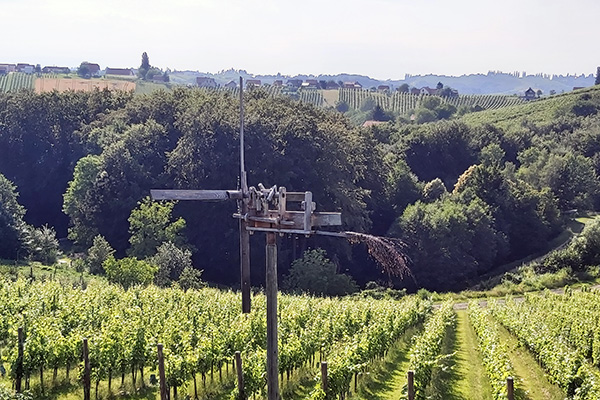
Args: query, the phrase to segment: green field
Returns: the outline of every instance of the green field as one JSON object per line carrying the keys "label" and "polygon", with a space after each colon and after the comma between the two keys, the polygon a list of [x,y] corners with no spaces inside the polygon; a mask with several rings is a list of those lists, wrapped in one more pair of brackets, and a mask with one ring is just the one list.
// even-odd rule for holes
{"label": "green field", "polygon": [[[431,301],[410,295],[401,300],[377,300],[357,297],[326,299],[307,296],[280,296],[279,349],[282,399],[319,399],[319,360],[328,361],[330,396],[345,393],[346,399],[393,400],[406,396],[406,377],[409,370],[414,370],[418,398],[439,399],[505,399],[507,377],[514,377],[516,399],[541,400],[571,398],[575,400],[597,399],[600,392],[600,291],[569,291],[567,295],[544,293],[530,295],[521,301],[492,302],[487,308],[471,302],[468,310],[454,311],[451,302],[446,302],[438,309],[431,307]],[[179,289],[135,288],[127,291],[100,280],[77,280],[77,275],[64,262],[61,267],[35,266],[32,282],[27,266],[4,265],[1,272],[9,277],[25,276],[16,280],[0,280],[0,362],[9,373],[15,364],[17,343],[16,326],[22,326],[25,332],[24,359],[27,392],[37,399],[74,399],[82,397],[82,387],[77,378],[82,337],[88,337],[92,370],[92,397],[98,387],[98,398],[158,399],[158,388],[150,376],[156,374],[156,342],[164,343],[167,380],[178,389],[179,396],[199,394],[200,398],[225,399],[236,389],[232,352],[241,350],[247,391],[255,398],[264,399],[264,365],[265,299],[261,294],[253,296],[254,310],[250,315],[240,314],[240,294],[212,289],[184,292]],[[0,393],[12,390],[13,374],[0,378]]]}

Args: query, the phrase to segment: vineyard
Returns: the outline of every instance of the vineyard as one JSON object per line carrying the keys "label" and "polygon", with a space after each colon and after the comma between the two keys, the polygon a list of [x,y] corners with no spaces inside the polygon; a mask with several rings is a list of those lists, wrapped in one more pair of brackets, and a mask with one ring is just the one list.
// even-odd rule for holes
{"label": "vineyard", "polygon": [[[405,114],[419,107],[422,101],[431,95],[416,95],[409,93],[403,93],[397,92],[390,94],[365,90],[347,89],[340,89],[339,94],[339,100],[345,102],[352,109],[358,110],[369,99],[381,107],[386,111],[390,111],[400,114]],[[455,97],[439,97],[443,103],[448,103],[458,108],[462,106],[473,108],[480,108],[484,110],[493,110],[515,105],[522,104],[523,100],[517,96],[499,95],[460,95]]]}
{"label": "vineyard", "polygon": [[17,91],[23,89],[33,89],[36,76],[32,74],[20,73],[13,72],[5,75],[0,75],[0,92],[4,93],[13,91]]}
{"label": "vineyard", "polygon": [[[163,343],[166,380],[175,397],[188,394],[193,398],[236,398],[237,390],[234,381],[234,352],[241,352],[245,392],[250,398],[263,398],[265,394],[266,307],[264,295],[255,294],[252,314],[240,314],[241,300],[239,294],[214,289],[195,290],[135,288],[126,291],[116,286],[94,282],[84,290],[55,282],[2,281],[0,284],[0,370],[7,372],[0,378],[0,392],[13,388],[18,368],[24,378],[23,390],[40,399],[59,388],[68,388],[63,395],[81,396],[81,371],[82,338],[88,338],[92,399],[150,390],[147,398],[156,398],[157,343]],[[326,299],[307,296],[281,295],[279,301],[279,373],[281,386],[299,385],[303,382],[305,391],[300,396],[293,390],[283,391],[283,399],[365,398],[362,387],[369,386],[374,366],[387,357],[401,340],[408,340],[405,361],[396,366],[401,377],[393,396],[381,389],[379,399],[407,397],[406,371],[414,371],[415,399],[436,398],[435,389],[442,397],[453,389],[444,386],[436,388],[447,362],[455,363],[456,353],[447,347],[454,340],[454,346],[462,346],[452,301],[446,302],[432,311],[431,303],[416,296],[405,297],[403,300],[375,300],[362,298]],[[492,399],[507,399],[507,378],[515,376],[516,398],[534,384],[518,377],[522,373],[513,364],[509,346],[500,331],[506,329],[539,362],[527,367],[540,369],[546,384],[572,400],[600,399],[600,293],[594,291],[567,291],[566,295],[547,293],[527,295],[524,299],[491,302],[489,307],[482,308],[476,302],[469,303],[466,320],[458,318],[458,324],[473,333],[481,360],[478,366],[484,373]],[[320,383],[319,361],[328,361],[328,378],[325,392]],[[18,327],[23,327],[23,353],[19,359]],[[462,377],[441,380],[460,386]]]}
{"label": "vineyard", "polygon": [[[35,379],[37,393],[44,393],[46,371],[51,371],[55,380],[58,370],[72,371],[77,369],[81,355],[82,338],[88,338],[93,387],[98,388],[100,381],[107,382],[107,392],[113,391],[112,380],[120,377],[123,385],[126,374],[132,387],[141,385],[148,376],[145,371],[156,366],[156,344],[164,344],[166,379],[175,394],[182,387],[198,395],[198,378],[205,382],[208,375],[228,371],[236,350],[242,354],[246,395],[262,395],[264,391],[265,349],[266,341],[265,298],[261,295],[255,295],[253,312],[249,315],[240,314],[241,300],[235,293],[209,289],[184,292],[178,289],[139,288],[127,291],[110,285],[91,285],[85,290],[75,289],[52,282],[30,284],[22,280],[14,283],[3,282],[0,287],[0,342],[2,349],[2,363],[11,369],[9,375],[14,377],[18,350],[17,327],[22,327],[25,339],[22,360],[22,370],[26,378],[26,388]],[[370,361],[383,355],[404,332],[424,319],[430,308],[430,304],[415,297],[400,302],[394,301],[318,299],[306,296],[282,296],[280,302],[280,373],[288,378],[302,367],[321,359],[328,359],[330,367],[328,396],[334,396],[348,391],[352,378],[365,370]]]}

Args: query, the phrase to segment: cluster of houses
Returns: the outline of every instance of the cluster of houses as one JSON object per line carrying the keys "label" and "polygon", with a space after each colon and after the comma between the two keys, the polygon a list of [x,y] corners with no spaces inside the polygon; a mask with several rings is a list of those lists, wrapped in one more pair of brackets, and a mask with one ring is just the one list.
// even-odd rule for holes
{"label": "cluster of houses", "polygon": [[[309,89],[336,89],[343,88],[362,89],[362,85],[358,82],[335,82],[331,80],[327,82],[314,79],[308,79],[304,80],[300,79],[288,79],[284,85],[283,80],[275,80],[270,86],[294,89],[304,88]],[[198,87],[211,88],[216,88],[220,86],[213,77],[196,77],[196,84]],[[260,79],[247,79],[245,82],[246,87],[258,87],[266,85]],[[238,82],[232,80],[222,86],[226,88],[235,88],[239,86]],[[384,87],[389,91],[389,86]]]}
{"label": "cluster of houses", "polygon": [[21,63],[14,64],[2,63],[0,66],[0,74],[6,74],[12,72],[21,72],[25,73],[32,74],[36,71],[36,66],[31,64]]}
{"label": "cluster of houses", "polygon": [[[285,82],[282,80],[276,80],[271,83],[264,83],[258,79],[247,79],[245,82],[246,87],[258,87],[267,85],[277,87],[286,87],[294,90],[302,88],[311,89],[323,89],[327,90],[344,88],[347,89],[363,89],[363,87],[358,81],[340,82],[336,82],[332,80],[326,81],[314,79],[290,79]],[[206,88],[216,88],[220,86],[214,78],[201,76],[196,78],[196,86]],[[411,94],[420,95],[438,95],[441,91],[436,88],[422,87],[424,88],[412,88],[410,91]],[[392,91],[389,85],[380,85],[369,89],[373,91],[388,93]],[[233,80],[221,86],[225,88],[237,88],[240,84]],[[452,89],[452,95],[459,95],[456,90]]]}
{"label": "cluster of houses", "polygon": [[[0,63],[0,74],[7,74],[13,72],[19,72],[29,74],[39,73],[52,74],[68,74],[75,71],[68,67],[54,66],[46,66],[42,68],[39,64],[35,65],[24,63],[18,63],[14,64],[8,63]],[[81,70],[85,69],[88,76],[93,77],[97,77],[102,75],[135,76],[135,70],[130,68],[113,68],[107,67],[103,72],[98,63],[82,62],[79,68]]]}

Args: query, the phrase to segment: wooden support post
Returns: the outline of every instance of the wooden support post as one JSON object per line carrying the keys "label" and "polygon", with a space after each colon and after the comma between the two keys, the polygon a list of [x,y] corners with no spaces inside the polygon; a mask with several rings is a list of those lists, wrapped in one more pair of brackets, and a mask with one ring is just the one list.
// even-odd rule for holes
{"label": "wooden support post", "polygon": [[246,399],[245,392],[243,374],[243,370],[242,363],[241,354],[238,350],[235,353],[235,363],[237,378],[238,391],[239,395],[239,400],[244,400]]}
{"label": "wooden support post", "polygon": [[267,312],[267,386],[268,400],[279,400],[278,363],[278,322],[277,317],[278,313],[277,298],[278,287],[277,282],[277,255],[276,234],[269,231],[266,235],[266,290]]}
{"label": "wooden support post", "polygon": [[[242,300],[242,313],[250,313],[251,309],[251,289],[250,266],[250,242],[249,233],[247,229],[247,223],[241,218],[239,223],[240,235],[240,273]],[[242,205],[241,209],[242,215],[246,214],[248,210],[245,200],[241,200]]]}
{"label": "wooden support post", "polygon": [[163,344],[159,343],[157,347],[158,347],[158,360],[160,387],[160,400],[168,400],[169,394],[167,387],[165,371],[164,363],[163,350]]}
{"label": "wooden support post", "polygon": [[83,375],[83,382],[84,400],[91,400],[91,393],[90,395],[91,388],[91,371],[89,359],[88,339],[83,337],[82,349],[82,353],[84,366]]}
{"label": "wooden support post", "polygon": [[507,399],[510,400],[514,400],[514,382],[513,377],[507,377],[506,387],[507,389]]}
{"label": "wooden support post", "polygon": [[415,400],[414,378],[414,371],[410,370],[409,372],[408,370],[408,382],[407,387],[408,385],[408,392],[407,390],[408,396],[408,400]]}
{"label": "wooden support post", "polygon": [[16,362],[16,366],[15,389],[17,393],[21,393],[22,389],[23,367],[24,340],[23,329],[22,327],[18,327],[18,354]]}
{"label": "wooden support post", "polygon": [[[240,219],[239,227],[240,231],[240,269],[242,300],[242,313],[250,313],[251,307],[251,289],[250,266],[250,244],[249,233],[247,230],[247,221]],[[242,198],[238,203],[241,215],[244,216],[248,213],[248,204],[249,200],[248,195],[249,191],[247,181],[247,174],[245,168],[244,143],[244,113],[243,90],[243,78],[240,76],[240,156],[240,186]]]}
{"label": "wooden support post", "polygon": [[327,393],[328,385],[328,371],[327,369],[328,365],[326,361],[322,361],[324,362],[321,362],[321,384],[322,390],[326,393]]}

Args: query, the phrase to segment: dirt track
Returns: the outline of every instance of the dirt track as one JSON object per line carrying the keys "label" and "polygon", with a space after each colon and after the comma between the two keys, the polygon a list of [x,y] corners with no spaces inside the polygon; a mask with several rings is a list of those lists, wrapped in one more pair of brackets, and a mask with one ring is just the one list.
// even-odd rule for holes
{"label": "dirt track", "polygon": [[[462,301],[454,304],[454,310],[466,310],[468,307],[468,301]],[[482,307],[487,307],[488,299],[480,299],[478,304]],[[556,289],[552,289],[549,291],[556,293],[562,294],[564,292],[564,288],[558,288]],[[524,297],[522,295],[518,296],[512,297],[517,301],[523,301]],[[591,286],[591,289],[600,290],[600,285]],[[505,300],[502,298],[496,300],[500,303],[503,303]],[[432,307],[439,308],[439,304],[436,304]]]}

